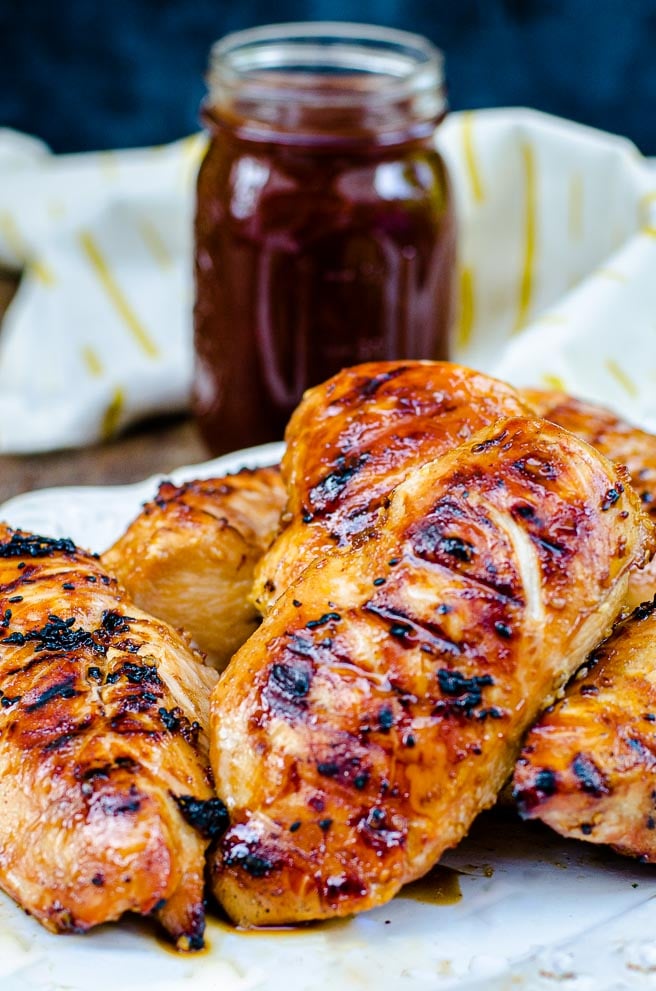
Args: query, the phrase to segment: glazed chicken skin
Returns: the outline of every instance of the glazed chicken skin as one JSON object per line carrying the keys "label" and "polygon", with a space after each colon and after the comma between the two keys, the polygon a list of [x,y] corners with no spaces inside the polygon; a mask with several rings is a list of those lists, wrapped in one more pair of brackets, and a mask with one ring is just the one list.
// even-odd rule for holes
{"label": "glazed chicken skin", "polygon": [[623,603],[630,568],[653,543],[652,527],[620,470],[574,436],[543,420],[517,417],[485,429],[448,454],[408,474],[372,522],[366,538],[309,566],[280,598],[259,629],[235,656],[212,694],[211,757],[218,793],[228,807],[232,824],[219,843],[211,868],[214,891],[231,918],[243,926],[282,924],[349,914],[385,903],[406,883],[419,877],[464,836],[477,812],[491,805],[513,767],[524,731],[607,632]]}
{"label": "glazed chicken skin", "polygon": [[619,852],[656,864],[656,601],[640,605],[616,628],[610,638],[596,650],[567,691],[566,696],[544,714],[528,736],[515,770],[514,793],[522,817],[539,819],[564,836],[612,846]]}
{"label": "glazed chicken skin", "polygon": [[154,500],[148,503],[126,532],[102,557],[103,566],[117,577],[139,606],[177,628],[183,628],[220,671],[235,651],[256,628],[260,617],[249,599],[255,565],[275,536],[285,501],[285,491],[277,468],[264,467],[223,477],[189,482],[179,486],[166,482],[161,484]]}
{"label": "glazed chicken skin", "polygon": [[[525,389],[520,392],[529,405],[540,415],[574,433],[593,446],[612,461],[625,465],[628,470],[632,485],[638,493],[648,514],[656,523],[656,436],[631,425],[603,407],[576,399],[564,393],[531,389]],[[652,559],[643,569],[635,569],[631,574],[627,604],[631,608],[653,597],[656,592],[656,559]]]}
{"label": "glazed chicken skin", "polygon": [[482,428],[504,417],[527,414],[528,408],[509,385],[450,362],[399,361],[368,363],[343,370],[324,383],[308,391],[291,418],[285,435],[286,449],[280,470],[290,498],[283,518],[284,528],[256,569],[253,597],[258,608],[265,615],[275,600],[312,560],[362,539],[393,488],[413,469],[446,453]]}
{"label": "glazed chicken skin", "polygon": [[181,949],[199,948],[203,943],[204,853],[211,837],[226,825],[225,807],[213,796],[207,756],[208,700],[217,677],[172,629],[137,609],[91,555],[78,550],[70,540],[39,537],[0,525],[0,887],[52,932],[81,932],[130,911],[155,916]]}

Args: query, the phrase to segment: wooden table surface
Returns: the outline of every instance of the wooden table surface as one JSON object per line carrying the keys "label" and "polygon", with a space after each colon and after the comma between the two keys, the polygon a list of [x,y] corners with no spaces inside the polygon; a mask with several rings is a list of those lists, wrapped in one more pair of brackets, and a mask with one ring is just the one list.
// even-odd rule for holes
{"label": "wooden table surface", "polygon": [[[117,441],[97,446],[46,454],[19,456],[0,456],[0,503],[22,492],[45,487],[78,484],[106,485],[133,482],[158,472],[166,473],[179,466],[206,460],[210,456],[199,436],[191,419],[179,417],[153,421],[139,426]],[[18,281],[0,273],[0,319],[15,290]]]}
{"label": "wooden table surface", "polygon": [[82,484],[97,485],[121,484],[136,481],[158,472],[167,473],[182,465],[204,461],[210,457],[191,420],[179,418],[152,422],[141,426],[119,440],[103,445],[39,455],[15,456],[0,456],[0,503],[19,493],[45,487]]}

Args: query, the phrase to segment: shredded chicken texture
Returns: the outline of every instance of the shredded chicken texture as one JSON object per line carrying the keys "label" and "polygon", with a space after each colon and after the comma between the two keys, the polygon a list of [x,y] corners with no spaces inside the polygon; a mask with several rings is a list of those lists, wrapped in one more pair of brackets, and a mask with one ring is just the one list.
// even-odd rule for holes
{"label": "shredded chicken texture", "polygon": [[150,613],[187,632],[213,665],[222,669],[235,651],[256,628],[260,616],[249,600],[255,565],[274,537],[285,501],[285,492],[278,469],[265,467],[218,478],[192,481],[179,486],[166,482],[161,485],[155,499],[147,503],[126,532],[102,557],[104,568],[117,576],[135,602]]}
{"label": "shredded chicken texture", "polygon": [[528,413],[528,408],[509,385],[450,362],[397,361],[373,362],[345,369],[326,382],[308,391],[292,416],[286,432],[286,450],[280,470],[289,495],[282,531],[256,569],[253,597],[264,615],[283,591],[314,559],[365,538],[376,514],[394,488],[410,471],[450,451],[482,428],[504,417]]}
{"label": "shredded chicken texture", "polygon": [[[560,392],[526,389],[522,391],[523,397],[538,414],[574,433],[589,443],[612,461],[626,466],[632,484],[639,495],[647,512],[656,522],[656,436],[637,428],[603,407],[580,400]],[[652,559],[644,568],[636,568],[631,574],[627,599],[627,607],[632,608],[642,602],[651,599],[656,593],[656,559]]]}
{"label": "shredded chicken texture", "polygon": [[217,677],[172,629],[136,608],[94,557],[76,548],[72,542],[41,537],[0,527],[0,886],[52,932],[81,932],[130,911],[155,916],[181,948],[198,948],[203,944],[205,851],[211,837],[226,825],[225,809],[213,793],[207,755],[208,699]]}
{"label": "shredded chicken texture", "polygon": [[544,714],[528,736],[515,770],[514,795],[523,817],[540,819],[564,836],[612,846],[618,851],[656,864],[656,601],[638,606],[605,643],[596,649],[567,691],[566,696]]}
{"label": "shredded chicken texture", "polygon": [[[370,458],[359,457],[357,444],[346,453],[340,483],[326,484],[321,414],[313,447],[320,464],[293,475],[300,489],[290,494],[299,549],[304,531],[312,548],[331,545],[329,515],[345,487],[361,489],[368,525],[343,547],[310,563],[281,595],[262,625],[234,658],[212,694],[211,755],[218,792],[230,811],[231,826],[219,843],[212,862],[212,886],[229,915],[241,925],[281,924],[344,915],[385,903],[406,883],[420,876],[464,836],[477,812],[492,804],[515,762],[523,733],[609,629],[624,601],[630,568],[652,547],[653,530],[624,474],[585,443],[555,425],[530,417],[510,417],[458,442],[455,429],[443,456],[407,473],[397,468],[395,441],[389,433],[378,448],[354,415],[351,427]],[[352,371],[352,390],[380,396],[391,367],[369,387],[362,371]],[[390,450],[389,472],[400,484],[383,488],[383,450]],[[512,391],[497,390],[494,408],[517,405]],[[404,417],[391,394],[383,420]],[[408,428],[398,439],[400,449],[424,430]],[[380,472],[367,473],[373,459],[380,458]],[[339,416],[340,404],[335,397],[331,416]]]}

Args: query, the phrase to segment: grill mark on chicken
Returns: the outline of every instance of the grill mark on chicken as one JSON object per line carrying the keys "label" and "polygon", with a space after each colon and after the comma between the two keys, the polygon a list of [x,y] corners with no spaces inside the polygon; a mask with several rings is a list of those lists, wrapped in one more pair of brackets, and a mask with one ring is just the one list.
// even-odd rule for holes
{"label": "grill mark on chicken", "polygon": [[514,792],[520,813],[527,818],[539,818],[563,835],[610,845],[619,852],[656,863],[656,839],[653,828],[656,793],[656,687],[654,655],[656,636],[656,599],[640,605],[617,626],[610,637],[594,649],[562,699],[547,710],[529,733],[514,773]]}
{"label": "grill mark on chicken", "polygon": [[[411,525],[408,531],[413,551],[422,560],[454,570],[474,580],[511,601],[521,601],[524,588],[518,571],[507,563],[500,569],[494,550],[494,541],[499,521],[495,521],[493,507],[469,504],[468,489],[475,480],[457,476],[457,484],[453,495],[449,494],[437,502],[421,522]],[[506,535],[512,539],[511,528],[504,523]]]}
{"label": "grill mark on chicken", "polygon": [[[20,533],[20,546],[29,546],[34,563],[24,568],[15,551],[0,556],[0,589],[20,587],[21,596],[12,595],[12,612],[4,608],[0,595],[0,616],[10,634],[0,640],[0,801],[5,812],[0,820],[0,841],[10,872],[0,864],[0,885],[36,918],[53,931],[82,931],[131,911],[157,915],[174,940],[187,949],[202,945],[204,918],[202,901],[205,839],[192,828],[169,793],[170,787],[199,801],[211,800],[210,775],[198,720],[188,718],[202,708],[202,694],[215,680],[171,629],[130,608],[117,584],[101,571],[95,557],[75,549],[73,544]],[[129,630],[135,643],[148,649],[142,664],[120,648]],[[175,726],[164,727],[159,710],[180,710]],[[8,527],[0,527],[4,546],[19,546]],[[89,883],[71,884],[69,878],[83,876],[88,864]],[[25,826],[39,820],[40,828],[26,839]],[[63,601],[76,612],[67,618],[59,607]],[[102,864],[102,885],[92,882]],[[124,820],[117,832],[111,822]]]}
{"label": "grill mark on chicken", "polygon": [[46,754],[63,749],[71,742],[87,731],[91,724],[91,720],[85,720],[76,726],[67,730],[59,735],[52,738],[43,748],[43,752]]}
{"label": "grill mark on chicken", "polygon": [[28,702],[29,695],[24,700],[25,703],[24,708],[26,713],[33,713],[44,706],[53,699],[73,699],[81,693],[75,688],[77,681],[76,675],[69,675],[68,677],[42,691],[32,702]]}
{"label": "grill mark on chicken", "polygon": [[458,657],[462,652],[462,646],[448,639],[439,625],[430,623],[426,620],[419,622],[400,609],[378,600],[371,600],[362,606],[365,611],[391,624],[388,628],[391,635],[399,640],[408,648],[420,645],[424,648],[428,647],[431,653],[443,654],[449,656]]}
{"label": "grill mark on chicken", "polygon": [[370,456],[366,451],[356,456],[349,457],[342,455],[337,457],[335,463],[336,467],[310,489],[308,496],[309,508],[303,515],[303,521],[307,523],[312,521],[318,514],[325,514],[334,509],[337,502],[343,495],[343,490],[368,462]]}
{"label": "grill mark on chicken", "polygon": [[[536,390],[523,390],[524,397],[541,415],[565,428],[585,440],[611,460],[627,468],[626,477],[607,489],[600,501],[601,512],[608,512],[615,507],[624,491],[624,481],[630,481],[640,496],[643,505],[652,518],[656,520],[656,437],[631,425],[603,407],[582,401],[562,393]],[[656,591],[656,559],[643,568],[632,573],[627,604],[633,606],[652,597]]]}
{"label": "grill mark on chicken", "polygon": [[573,773],[578,780],[583,791],[589,793],[595,797],[599,797],[609,792],[608,784],[605,776],[597,766],[592,758],[583,753],[578,753],[574,758],[571,765]]}
{"label": "grill mark on chicken", "polygon": [[328,393],[331,404],[345,407],[360,406],[363,400],[372,400],[381,388],[406,373],[411,366],[404,364],[390,368],[384,372],[369,376],[365,375],[357,379],[352,389],[337,397],[332,396],[334,389],[328,388]]}
{"label": "grill mark on chicken", "polygon": [[304,718],[308,707],[307,699],[314,674],[314,665],[309,658],[295,657],[289,647],[282,655],[281,660],[271,665],[266,674],[266,682],[263,692],[263,703],[278,716],[292,722]]}
{"label": "grill mark on chicken", "polygon": [[[376,533],[377,515],[383,511],[391,491],[409,472],[466,441],[483,426],[492,425],[505,416],[520,415],[528,410],[512,388],[452,363],[414,362],[371,363],[345,370],[326,383],[308,391],[291,420],[286,433],[287,447],[281,468],[290,495],[283,529],[256,569],[254,599],[262,614],[315,557],[368,540]],[[375,382],[372,393],[362,397],[363,382]],[[503,440],[495,430],[495,445]]]}
{"label": "grill mark on chicken", "polygon": [[[571,435],[540,420],[519,417],[487,429],[440,458],[407,473],[376,518],[371,536],[338,552],[318,556],[280,598],[260,628],[234,658],[213,695],[213,767],[219,793],[230,809],[232,824],[219,842],[212,866],[213,888],[230,916],[241,925],[280,924],[347,914],[385,903],[405,883],[421,875],[463,835],[474,815],[493,801],[514,761],[522,736],[539,710],[579,665],[621,608],[629,568],[655,540],[634,492],[624,493],[628,515],[600,511],[604,495],[619,479],[611,465]],[[284,692],[272,672],[275,664],[306,663],[300,696],[294,694],[294,672],[283,671]],[[563,571],[550,567],[553,555],[530,539],[532,534],[568,549]],[[327,606],[341,617],[314,629],[307,626],[325,615]],[[436,633],[457,648],[439,652],[429,641]],[[485,445],[505,431],[501,444]],[[525,513],[523,507],[536,505],[540,512]]]}

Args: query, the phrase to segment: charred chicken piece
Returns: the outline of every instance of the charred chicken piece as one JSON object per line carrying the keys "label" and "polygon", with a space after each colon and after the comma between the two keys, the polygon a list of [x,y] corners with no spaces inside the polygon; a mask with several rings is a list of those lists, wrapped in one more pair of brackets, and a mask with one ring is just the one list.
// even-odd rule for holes
{"label": "charred chicken piece", "polygon": [[213,795],[207,757],[208,700],[217,677],[172,629],[136,608],[94,557],[76,548],[70,540],[42,537],[0,526],[0,887],[52,932],[81,932],[131,911],[156,917],[180,948],[202,947],[204,924],[203,894],[204,854],[210,838],[226,825],[226,810]]}
{"label": "charred chicken piece", "polygon": [[[538,414],[574,433],[589,443],[612,461],[625,465],[628,470],[631,482],[652,519],[656,522],[656,436],[633,426],[603,407],[576,399],[566,394],[558,392],[524,389],[522,395]],[[634,570],[631,574],[627,604],[630,608],[653,597],[656,592],[656,559],[652,559],[644,568]]]}
{"label": "charred chicken piece", "polygon": [[483,427],[505,417],[524,414],[529,409],[509,385],[450,362],[398,361],[369,363],[344,370],[326,382],[308,391],[292,416],[286,432],[286,450],[281,467],[289,498],[282,531],[257,567],[253,596],[257,606],[264,615],[276,599],[314,559],[364,539],[394,487],[413,469],[453,449]]}
{"label": "charred chicken piece", "polygon": [[638,606],[615,630],[608,640],[595,650],[567,691],[566,696],[545,713],[528,736],[515,771],[514,794],[523,817],[540,819],[563,836],[612,845],[618,852],[656,863],[656,601]]}
{"label": "charred chicken piece", "polygon": [[261,626],[236,655],[212,694],[211,757],[218,793],[228,806],[232,825],[219,843],[212,870],[213,888],[232,919],[244,926],[291,923],[348,914],[385,903],[404,884],[421,876],[466,833],[476,813],[491,805],[513,767],[524,731],[610,628],[624,600],[629,570],[653,542],[653,529],[621,471],[577,438],[545,420],[518,417],[487,428],[441,458],[407,474],[362,540],[309,566],[281,598]]}
{"label": "charred chicken piece", "polygon": [[222,669],[235,651],[256,628],[260,616],[249,600],[255,564],[271,542],[277,530],[285,500],[285,491],[277,468],[259,468],[224,477],[190,482],[177,486],[166,482],[160,485],[156,498],[147,504],[125,533],[102,557],[104,568],[117,576],[132,598],[139,606],[177,628],[183,628],[217,668]]}

